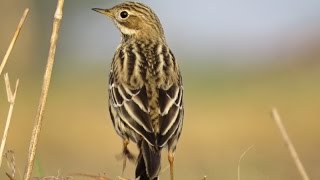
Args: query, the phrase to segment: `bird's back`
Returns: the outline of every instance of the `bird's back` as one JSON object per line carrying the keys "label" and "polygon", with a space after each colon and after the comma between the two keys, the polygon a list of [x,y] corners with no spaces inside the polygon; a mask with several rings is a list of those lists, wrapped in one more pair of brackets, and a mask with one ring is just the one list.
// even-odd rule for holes
{"label": "bird's back", "polygon": [[133,42],[128,42],[119,46],[118,50],[116,51],[112,65],[112,73],[115,74],[115,80],[117,84],[121,84],[132,90],[139,90],[145,87],[146,93],[139,96],[146,102],[146,108],[152,128],[152,132],[156,135],[160,133],[161,125],[161,116],[159,102],[159,90],[168,90],[171,86],[176,85],[178,86],[182,84],[180,77],[180,73],[173,54],[165,43],[152,41],[137,41]]}

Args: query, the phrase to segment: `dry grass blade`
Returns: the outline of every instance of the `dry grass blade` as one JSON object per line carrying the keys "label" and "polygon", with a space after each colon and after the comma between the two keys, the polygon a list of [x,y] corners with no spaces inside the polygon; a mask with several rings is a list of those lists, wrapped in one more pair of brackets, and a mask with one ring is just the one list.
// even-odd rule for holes
{"label": "dry grass blade", "polygon": [[43,81],[42,89],[37,113],[35,121],[35,123],[32,135],[29,149],[28,160],[26,169],[24,177],[24,180],[30,180],[34,163],[37,145],[41,129],[43,114],[46,102],[48,92],[51,78],[52,70],[54,62],[56,48],[58,37],[58,33],[60,28],[63,11],[64,0],[58,0],[57,6],[54,17],[53,28],[50,45],[50,48],[47,62],[46,69]]}
{"label": "dry grass blade", "polygon": [[253,145],[252,145],[244,151],[241,155],[238,162],[238,180],[240,180],[240,165],[241,161],[247,153],[249,151],[255,146]]}
{"label": "dry grass blade", "polygon": [[281,133],[282,137],[284,141],[287,146],[291,156],[303,180],[309,180],[309,178],[301,161],[293,145],[285,128],[283,124],[280,116],[276,108],[273,108],[272,111],[272,116],[276,123]]}
{"label": "dry grass blade", "polygon": [[0,66],[0,76],[4,68],[10,54],[16,41],[19,34],[26,18],[29,11],[29,10],[30,9],[26,8],[21,19],[15,32],[11,42],[4,57]]}
{"label": "dry grass blade", "polygon": [[11,91],[10,83],[8,74],[6,73],[4,77],[6,86],[7,95],[8,101],[10,105],[8,114],[6,123],[4,132],[1,143],[0,150],[0,166],[1,168],[3,158],[3,154],[5,146],[8,133],[11,121],[11,119],[15,102],[16,95],[19,83],[19,79],[17,80],[14,92]]}

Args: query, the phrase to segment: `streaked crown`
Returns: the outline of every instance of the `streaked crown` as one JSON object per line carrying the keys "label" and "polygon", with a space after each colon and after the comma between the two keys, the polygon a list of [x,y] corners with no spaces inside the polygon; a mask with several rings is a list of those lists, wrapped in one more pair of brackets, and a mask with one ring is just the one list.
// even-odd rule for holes
{"label": "streaked crown", "polygon": [[129,36],[137,38],[148,38],[146,39],[159,38],[164,39],[164,35],[162,27],[160,21],[155,13],[147,6],[141,3],[135,2],[126,2],[115,6],[109,9],[102,9],[94,8],[93,10],[106,15],[113,19],[118,28],[124,36]]}

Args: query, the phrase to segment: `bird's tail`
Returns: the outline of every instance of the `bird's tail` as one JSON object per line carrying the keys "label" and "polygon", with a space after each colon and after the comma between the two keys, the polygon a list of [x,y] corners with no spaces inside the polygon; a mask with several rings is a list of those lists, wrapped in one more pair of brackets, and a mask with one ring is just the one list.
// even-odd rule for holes
{"label": "bird's tail", "polygon": [[161,159],[161,154],[160,150],[155,147],[150,145],[144,140],[143,139],[140,145],[140,151],[139,156],[137,161],[136,172],[136,177],[140,180],[156,180],[158,179],[158,175],[160,171]]}

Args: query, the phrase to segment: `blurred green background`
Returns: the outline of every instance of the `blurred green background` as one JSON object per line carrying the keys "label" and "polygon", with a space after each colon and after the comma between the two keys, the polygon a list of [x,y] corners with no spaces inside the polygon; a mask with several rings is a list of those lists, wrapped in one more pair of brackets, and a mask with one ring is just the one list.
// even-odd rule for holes
{"label": "blurred green background", "polygon": [[[258,1],[248,0],[238,1],[230,0],[174,1],[164,0],[148,2],[143,0],[156,11],[165,29],[168,43],[179,61],[183,75],[185,90],[185,120],[183,133],[176,152],[175,171],[176,178],[195,180],[207,175],[209,179],[237,180],[237,170],[239,157],[249,146],[254,145],[253,149],[246,154],[241,164],[241,179],[250,180],[290,180],[301,179],[276,126],[270,115],[270,111],[273,106],[278,108],[287,129],[311,179],[320,179],[320,80],[320,1],[312,0],[300,1],[280,0]],[[87,1],[66,0],[64,14],[53,73],[38,150],[37,157],[41,171],[34,169],[34,176],[44,175],[56,175],[59,171],[63,174],[82,172],[94,174],[105,173],[110,177],[121,175],[122,162],[115,158],[121,152],[122,142],[113,129],[107,110],[107,78],[112,55],[120,40],[119,32],[110,20],[92,11],[93,7],[108,8],[120,2],[118,1],[95,0]],[[9,73],[12,83],[19,77],[20,83],[6,148],[14,150],[18,172],[23,174],[40,93],[47,56],[56,1],[24,0],[1,0],[0,5],[0,57],[4,56],[24,8],[29,7],[30,12],[16,45],[4,71]],[[0,78],[0,131],[2,135],[9,106],[7,102],[3,78]],[[164,180],[169,178],[167,155],[164,150],[161,176]],[[124,176],[133,178],[134,165],[130,163]],[[4,160],[0,174],[0,179],[6,179],[4,173],[8,171]],[[131,148],[136,149],[132,143]]]}

